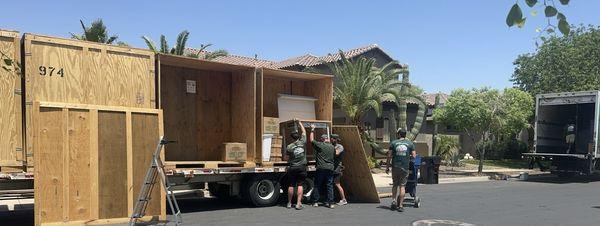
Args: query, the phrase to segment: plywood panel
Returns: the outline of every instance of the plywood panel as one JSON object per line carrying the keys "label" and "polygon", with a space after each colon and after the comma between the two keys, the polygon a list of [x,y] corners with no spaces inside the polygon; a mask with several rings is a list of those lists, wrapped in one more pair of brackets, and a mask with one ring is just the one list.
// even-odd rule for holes
{"label": "plywood panel", "polygon": [[359,131],[356,126],[333,126],[333,132],[337,134],[341,137],[345,152],[343,160],[343,164],[345,167],[342,181],[346,194],[350,200],[361,202],[371,202],[378,203],[380,202],[375,184],[368,165],[362,141],[360,137]]}
{"label": "plywood panel", "polygon": [[[62,109],[53,109],[41,108],[39,113],[36,117],[37,124],[35,128],[36,134],[36,142],[35,146],[39,148],[35,157],[36,165],[40,165],[35,170],[36,180],[34,185],[35,211],[36,226],[41,222],[54,222],[63,220],[63,200],[64,192],[63,187],[64,183],[63,168],[64,161],[63,148],[64,132],[63,113]],[[47,164],[39,164],[43,162]]]}
{"label": "plywood panel", "polygon": [[318,100],[315,103],[315,110],[316,116],[318,120],[322,120],[333,121],[333,82],[331,78],[325,78],[323,79],[310,81],[306,82],[305,87],[305,95],[314,97]]}
{"label": "plywood panel", "polygon": [[98,200],[99,210],[99,218],[103,219],[110,218],[116,218],[128,215],[127,206],[127,164],[126,149],[125,112],[113,112],[99,111],[98,114],[98,176],[98,184],[99,196]]}
{"label": "plywood panel", "polygon": [[234,142],[246,143],[247,149],[247,153],[246,160],[251,161],[255,159],[255,143],[256,125],[255,121],[256,115],[256,97],[255,99],[256,92],[255,88],[256,78],[254,70],[250,71],[246,71],[234,73],[232,75],[231,100],[231,141]]}
{"label": "plywood panel", "polygon": [[74,110],[69,111],[68,120],[69,151],[68,158],[68,181],[68,220],[82,220],[90,218],[90,204],[91,189],[89,180],[82,180],[82,178],[90,178],[90,125],[89,116],[90,114],[88,110]]}
{"label": "plywood panel", "polygon": [[[179,142],[166,148],[166,158],[170,161],[179,160],[183,161],[202,160],[219,160],[220,156],[218,146],[225,142],[231,142],[231,73],[225,72],[206,71],[186,68],[180,68],[168,66],[161,66],[161,107],[164,111],[165,125],[165,133],[167,138]],[[188,93],[186,89],[186,80],[194,81],[196,85],[196,93]]]}
{"label": "plywood panel", "polygon": [[285,94],[292,95],[291,80],[287,79],[268,77],[263,77],[263,111],[264,109],[263,116],[266,117],[278,117],[278,107],[277,102],[278,94]]}
{"label": "plywood panel", "polygon": [[[0,168],[3,172],[10,171],[15,171],[19,166],[23,166],[24,157],[22,151],[22,143],[21,104],[22,98],[21,91],[21,77],[17,73],[4,70],[0,68],[0,107],[0,135]],[[20,56],[18,32],[13,32],[0,30],[0,51],[11,59],[20,62]],[[3,66],[5,62],[0,62]],[[2,60],[7,58],[2,57]]]}
{"label": "plywood panel", "polygon": [[[146,174],[151,162],[153,153],[155,149],[160,136],[158,124],[158,119],[157,115],[147,114],[140,114],[134,113],[132,116],[132,130],[133,164],[133,195],[134,199],[138,196]],[[161,189],[160,181],[157,180],[157,183],[152,191],[151,200],[148,205],[146,213],[148,215],[161,215]],[[134,200],[129,200],[134,204]]]}

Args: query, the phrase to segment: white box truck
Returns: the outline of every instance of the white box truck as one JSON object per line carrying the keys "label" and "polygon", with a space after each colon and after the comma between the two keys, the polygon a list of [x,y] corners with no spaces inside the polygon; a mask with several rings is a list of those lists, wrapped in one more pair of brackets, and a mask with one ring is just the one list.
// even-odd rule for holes
{"label": "white box truck", "polygon": [[524,153],[525,156],[530,157],[532,161],[537,161],[542,159],[550,160],[551,164],[549,168],[552,173],[561,176],[569,176],[578,174],[589,175],[600,170],[600,154],[598,148],[598,143],[600,139],[599,127],[600,109],[600,91],[582,91],[580,92],[573,92],[542,94],[536,96],[536,107],[534,149],[532,153]]}

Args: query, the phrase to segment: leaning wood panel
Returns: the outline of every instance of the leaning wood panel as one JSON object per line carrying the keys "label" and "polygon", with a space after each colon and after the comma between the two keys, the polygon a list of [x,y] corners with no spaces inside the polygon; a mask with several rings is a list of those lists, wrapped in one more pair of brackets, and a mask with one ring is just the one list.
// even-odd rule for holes
{"label": "leaning wood panel", "polygon": [[237,72],[232,74],[231,103],[231,127],[232,125],[231,134],[231,141],[235,142],[246,143],[247,151],[246,161],[253,161],[255,158],[255,141],[256,125],[255,121],[256,113],[256,88],[255,84],[256,80],[255,70],[249,71]]}
{"label": "leaning wood panel", "polygon": [[[34,143],[33,148],[39,154],[35,155],[35,171],[36,181],[34,191],[36,203],[34,212],[36,225],[49,223],[105,222],[97,220],[120,219],[130,216],[130,208],[134,205],[133,193],[139,190],[157,141],[162,134],[162,111],[155,109],[144,109],[41,102],[34,102],[32,109]],[[164,192],[158,186],[153,194],[154,199],[148,213],[149,216],[165,217],[166,211],[164,204]]]}
{"label": "leaning wood panel", "polygon": [[356,126],[333,126],[333,132],[339,135],[342,140],[342,144],[345,149],[344,159],[342,160],[345,167],[342,182],[349,199],[360,202],[371,202],[378,203],[380,202],[375,184],[369,168],[362,141],[360,137],[359,131]]}
{"label": "leaning wood panel", "polygon": [[[18,168],[24,165],[24,157],[22,151],[22,115],[21,102],[22,104],[21,78],[19,74],[14,71],[8,71],[0,68],[0,161],[0,171],[5,172],[13,172],[16,170],[23,171]],[[19,43],[18,32],[0,30],[0,51],[3,55],[1,60],[10,59],[20,62],[20,47]],[[4,61],[0,61],[0,64],[4,65]]]}
{"label": "leaning wood panel", "polygon": [[[154,53],[152,51],[81,41],[30,34],[25,34],[23,40],[24,56],[26,104],[39,101],[128,107],[143,108],[156,108],[155,93]],[[31,105],[26,105],[26,129],[32,128]],[[30,147],[34,144],[28,141],[33,139],[31,131],[26,131],[27,155],[34,155]]]}
{"label": "leaning wood panel", "polygon": [[116,218],[128,215],[127,188],[127,149],[126,145],[127,141],[125,123],[125,112],[120,112],[98,111],[98,150],[102,150],[98,155],[98,192],[99,219]]}

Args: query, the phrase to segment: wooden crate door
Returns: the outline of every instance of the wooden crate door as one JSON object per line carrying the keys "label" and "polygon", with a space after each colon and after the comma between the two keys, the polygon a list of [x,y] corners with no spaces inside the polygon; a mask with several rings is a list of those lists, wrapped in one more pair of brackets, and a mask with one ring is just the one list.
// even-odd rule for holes
{"label": "wooden crate door", "polygon": [[[5,70],[0,68],[0,158],[0,170],[4,172],[21,171],[22,161],[25,157],[22,155],[21,114],[21,77],[16,73]],[[13,59],[19,60],[19,44],[18,33],[14,32],[6,32],[0,30],[0,51]],[[3,60],[0,64],[4,65]]]}

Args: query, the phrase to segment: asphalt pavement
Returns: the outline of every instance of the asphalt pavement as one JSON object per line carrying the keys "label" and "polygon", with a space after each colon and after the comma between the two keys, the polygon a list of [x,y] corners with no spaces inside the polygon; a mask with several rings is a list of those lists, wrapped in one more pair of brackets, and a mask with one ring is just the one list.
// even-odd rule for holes
{"label": "asphalt pavement", "polygon": [[[422,206],[418,208],[407,206],[404,213],[389,210],[391,199],[387,198],[378,204],[364,203],[351,203],[346,206],[338,206],[334,209],[305,206],[304,210],[291,210],[281,206],[258,208],[249,207],[235,200],[226,201],[206,198],[180,200],[179,204],[183,212],[184,225],[351,225],[428,225],[414,223],[426,221],[444,220],[456,223],[462,222],[466,225],[568,225],[587,226],[600,225],[600,178],[571,180],[567,181],[551,177],[532,177],[527,181],[512,180],[431,185],[418,185],[418,194],[422,200]],[[28,225],[31,221],[28,214],[8,217],[0,214],[0,225]],[[457,225],[455,224],[429,224],[433,225]],[[379,188],[384,192],[390,188]]]}

